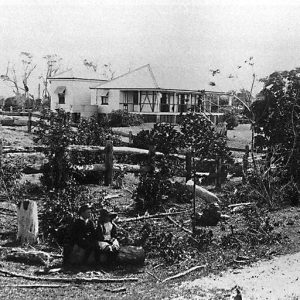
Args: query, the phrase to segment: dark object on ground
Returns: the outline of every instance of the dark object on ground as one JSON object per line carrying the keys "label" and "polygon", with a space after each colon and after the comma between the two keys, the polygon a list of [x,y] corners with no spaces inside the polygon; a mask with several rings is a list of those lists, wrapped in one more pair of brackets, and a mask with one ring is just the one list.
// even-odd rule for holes
{"label": "dark object on ground", "polygon": [[195,218],[195,225],[204,227],[207,226],[216,226],[221,219],[222,219],[220,210],[219,206],[214,204],[210,204],[209,206],[202,211],[202,213],[196,213]]}
{"label": "dark object on ground", "polygon": [[[145,252],[142,247],[130,246],[121,246],[119,252],[115,255],[114,263],[122,265],[142,265],[145,260]],[[81,265],[85,263],[85,259],[86,255],[85,250],[75,245],[73,248],[68,260],[67,263],[71,265]],[[99,262],[102,266],[108,263],[113,261],[112,260],[107,253],[101,253],[99,258]],[[87,264],[92,265],[96,263],[94,253],[91,253],[88,258],[86,262]]]}

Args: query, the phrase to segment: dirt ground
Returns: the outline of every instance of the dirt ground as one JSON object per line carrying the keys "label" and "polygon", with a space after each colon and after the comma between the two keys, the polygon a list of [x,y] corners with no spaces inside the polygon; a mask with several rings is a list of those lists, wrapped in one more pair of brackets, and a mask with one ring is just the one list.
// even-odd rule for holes
{"label": "dirt ground", "polygon": [[268,261],[262,261],[241,269],[230,270],[217,276],[209,276],[180,284],[177,289],[181,295],[186,289],[190,294],[187,298],[183,296],[173,298],[174,300],[195,299],[212,299],[216,294],[226,299],[231,294],[228,288],[237,286],[240,290],[244,300],[279,299],[285,300],[290,299],[299,299],[300,295],[300,284],[299,280],[300,274],[300,253],[293,254],[277,257]]}

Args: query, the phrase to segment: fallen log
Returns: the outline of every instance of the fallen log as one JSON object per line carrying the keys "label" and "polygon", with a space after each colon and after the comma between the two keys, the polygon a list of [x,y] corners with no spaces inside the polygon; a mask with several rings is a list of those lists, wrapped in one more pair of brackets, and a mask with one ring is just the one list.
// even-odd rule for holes
{"label": "fallen log", "polygon": [[0,269],[0,273],[6,275],[13,277],[22,278],[29,280],[36,281],[51,281],[55,282],[76,283],[111,283],[130,282],[134,282],[138,281],[138,278],[134,277],[114,278],[105,278],[93,277],[89,278],[81,277],[72,278],[50,277],[40,277],[23,274],[19,273],[11,272],[7,270],[3,269]]}
{"label": "fallen log", "polygon": [[[112,258],[120,265],[142,265],[145,260],[145,252],[143,248],[134,246],[121,246],[115,258]],[[81,248],[76,245],[75,244],[71,252],[67,262],[73,265],[82,265],[84,262],[85,254],[85,250]],[[99,260],[100,264],[106,264],[112,261],[110,254],[105,253],[101,253]],[[88,259],[87,264],[93,265],[96,263],[94,253],[91,253]]]}
{"label": "fallen log", "polygon": [[[218,197],[213,193],[198,185],[195,185],[195,191],[196,195],[208,203],[220,203],[220,201]],[[194,182],[192,179],[186,182],[186,186],[189,190],[193,192],[194,190]]]}
{"label": "fallen log", "polygon": [[182,272],[170,277],[168,277],[161,282],[164,283],[168,281],[182,277],[196,270],[201,269],[206,267],[206,265],[202,265],[200,266],[195,266],[183,272]]}
{"label": "fallen log", "polygon": [[14,146],[4,146],[3,149],[3,154],[8,153],[26,153],[39,152],[43,152],[46,148],[46,146],[32,146],[28,147]]}
{"label": "fallen log", "polygon": [[[148,157],[149,153],[149,150],[136,148],[128,147],[114,147],[113,150],[114,150],[114,154],[126,154],[131,155],[129,154],[147,155]],[[70,145],[68,148],[69,151],[82,151],[95,152],[99,152],[104,153],[105,146],[95,146],[75,145]],[[160,152],[155,152],[155,155],[158,156],[163,156],[164,154]]]}
{"label": "fallen log", "polygon": [[125,292],[126,290],[126,288],[125,287],[121,287],[119,288],[113,289],[105,288],[104,291],[114,293]]}
{"label": "fallen log", "polygon": [[[150,166],[145,166],[126,164],[121,164],[115,163],[113,166],[113,171],[135,172],[148,172],[150,168],[148,167]],[[75,166],[75,169],[85,172],[88,171],[102,172],[106,170],[106,167],[104,163],[102,164],[85,165],[81,166]]]}
{"label": "fallen log", "polygon": [[22,262],[32,264],[43,265],[48,266],[50,262],[52,256],[48,253],[43,251],[29,250],[26,251],[20,248],[16,248],[10,253],[6,255],[7,260]]}
{"label": "fallen log", "polygon": [[245,206],[254,205],[254,203],[248,202],[244,203],[240,203],[232,204],[228,205],[229,208],[231,208],[239,206]]}
{"label": "fallen log", "polygon": [[125,222],[138,221],[153,218],[159,218],[166,217],[168,216],[181,214],[189,211],[190,210],[185,210],[183,211],[175,212],[165,213],[161,213],[152,215],[146,214],[142,216],[135,217],[123,219],[119,219],[115,221],[117,222],[115,223],[120,222],[120,223]]}
{"label": "fallen log", "polygon": [[5,287],[12,288],[65,288],[71,286],[68,284],[63,284],[65,285],[59,284],[42,284],[28,285],[25,284],[21,285],[0,285],[1,288],[7,288]]}

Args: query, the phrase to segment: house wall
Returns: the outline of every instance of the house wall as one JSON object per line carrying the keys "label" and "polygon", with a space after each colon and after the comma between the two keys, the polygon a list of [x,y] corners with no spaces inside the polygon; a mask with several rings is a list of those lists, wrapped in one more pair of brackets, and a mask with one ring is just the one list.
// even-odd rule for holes
{"label": "house wall", "polygon": [[[91,104],[96,106],[97,108],[98,113],[109,113],[113,111],[114,110],[116,110],[120,109],[120,90],[107,90],[95,89],[91,89]],[[105,95],[107,91],[108,93],[108,104],[102,104],[101,97],[101,93],[102,95],[104,91]],[[97,95],[97,91],[99,91],[98,93]]]}
{"label": "house wall", "polygon": [[[82,117],[89,117],[97,113],[97,105],[91,105],[91,94],[90,87],[98,84],[103,81],[90,80],[66,79],[65,80],[61,79],[57,80],[53,79],[52,78],[50,87],[51,103],[51,109],[54,110],[58,108],[61,108],[68,112],[75,113],[80,113]],[[59,101],[57,93],[54,93],[58,86],[66,86],[65,99],[65,104],[58,104]]]}

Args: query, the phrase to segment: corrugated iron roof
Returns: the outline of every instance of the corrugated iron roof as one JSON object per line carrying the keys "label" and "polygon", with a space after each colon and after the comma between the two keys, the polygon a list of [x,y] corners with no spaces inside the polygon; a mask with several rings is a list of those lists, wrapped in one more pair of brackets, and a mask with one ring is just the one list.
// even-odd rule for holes
{"label": "corrugated iron roof", "polygon": [[231,87],[226,88],[226,84],[223,79],[217,81],[222,82],[222,87],[218,82],[214,82],[215,85],[211,85],[209,78],[200,80],[200,78],[195,77],[195,74],[187,71],[171,69],[160,67],[153,68],[148,64],[115,78],[112,80],[90,88],[105,89],[155,89],[170,90],[193,91],[205,90],[206,91],[223,93],[229,91]]}
{"label": "corrugated iron roof", "polygon": [[122,75],[115,78],[108,82],[99,85],[93,88],[118,89],[158,89],[159,87],[157,83],[154,75],[149,64],[148,64]]}
{"label": "corrugated iron roof", "polygon": [[85,67],[80,68],[76,67],[78,68],[71,68],[69,69],[54,75],[49,79],[75,79],[94,80],[99,80],[106,81],[108,80],[101,75],[97,73],[92,70]]}

